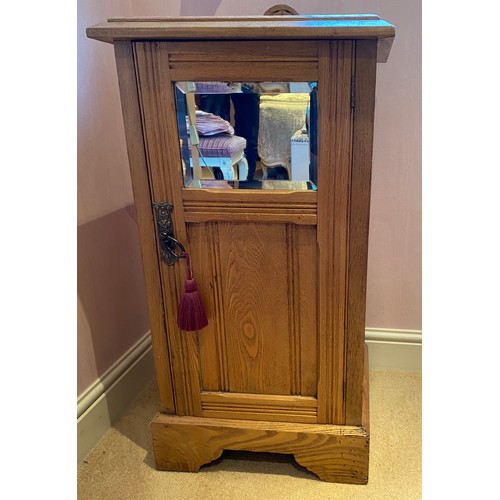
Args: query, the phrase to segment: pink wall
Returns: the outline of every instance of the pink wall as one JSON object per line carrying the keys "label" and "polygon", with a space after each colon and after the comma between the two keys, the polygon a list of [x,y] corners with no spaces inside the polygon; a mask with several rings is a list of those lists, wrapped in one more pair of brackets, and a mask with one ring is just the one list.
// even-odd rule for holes
{"label": "pink wall", "polygon": [[[275,2],[260,0],[246,2],[239,0],[140,0],[85,1],[78,2],[78,389],[79,395],[99,377],[148,330],[147,310],[124,135],[113,50],[112,46],[85,38],[85,28],[113,16],[238,15],[261,14]],[[370,240],[367,294],[367,326],[372,328],[421,329],[421,3],[408,0],[399,2],[355,0],[348,1],[294,0],[289,4],[302,14],[339,13],[376,13],[396,26],[397,34],[388,63],[378,65]]]}
{"label": "pink wall", "polygon": [[149,326],[136,221],[125,141],[113,46],[85,38],[85,28],[114,16],[129,16],[169,14],[180,15],[180,2],[172,0],[165,2],[151,1],[107,0],[80,0],[78,4],[78,237],[77,249],[78,255],[77,394],[79,395],[94,382],[135,343],[148,332]]}

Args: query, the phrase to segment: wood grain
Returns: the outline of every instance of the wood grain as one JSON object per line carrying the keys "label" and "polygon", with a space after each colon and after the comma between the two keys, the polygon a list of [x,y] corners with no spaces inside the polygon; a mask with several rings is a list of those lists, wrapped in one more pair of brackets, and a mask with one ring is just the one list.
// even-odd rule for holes
{"label": "wood grain", "polygon": [[348,41],[323,42],[320,48],[320,82],[332,82],[332,86],[318,84],[319,139],[318,148],[318,260],[319,286],[318,309],[319,349],[318,422],[342,424],[345,417],[343,408],[345,363],[344,357],[345,343],[345,318],[347,287],[347,254],[351,156],[352,115],[350,99],[353,43]]}
{"label": "wood grain", "polygon": [[293,280],[295,297],[294,308],[297,349],[296,369],[300,368],[300,376],[296,384],[301,390],[297,393],[303,396],[318,396],[318,317],[317,313],[318,281],[317,273],[318,263],[316,239],[317,239],[317,228],[312,226],[291,227],[294,234],[294,263],[291,276]]}
{"label": "wood grain", "polygon": [[318,41],[303,41],[300,45],[292,41],[238,41],[238,50],[234,51],[234,45],[216,41],[191,42],[185,41],[183,42],[169,42],[169,63],[205,62],[209,61],[222,63],[226,64],[232,62],[262,63],[263,61],[274,62],[307,62],[318,63]]}
{"label": "wood grain", "polygon": [[[274,222],[291,223],[303,225],[317,225],[317,199],[316,192],[310,192],[277,191],[270,195],[266,193],[258,195],[256,191],[244,192],[237,192],[225,190],[204,190],[184,189],[183,193],[184,207],[184,217],[187,222],[210,222],[214,221],[239,222]],[[307,196],[293,196],[303,194]]]}
{"label": "wood grain", "polygon": [[365,336],[366,288],[370,207],[373,131],[375,100],[376,59],[377,49],[376,41],[361,40],[356,42],[355,65],[356,84],[353,129],[353,145],[352,172],[350,182],[351,195],[348,233],[349,237],[348,290],[346,324],[346,365],[345,424],[361,425],[361,404],[363,377],[363,350]]}
{"label": "wood grain", "polygon": [[284,81],[291,82],[316,81],[318,73],[316,62],[306,62],[299,65],[293,61],[262,61],[257,65],[251,65],[247,62],[231,61],[223,65],[208,61],[195,63],[190,62],[182,63],[171,63],[170,67],[173,81],[233,81],[237,82],[258,81]]}
{"label": "wood grain", "polygon": [[316,191],[292,191],[284,190],[262,191],[258,190],[252,191],[231,190],[223,189],[204,189],[186,188],[182,190],[182,197],[186,206],[192,206],[196,204],[207,206],[211,204],[218,205],[228,204],[233,206],[236,204],[241,204],[246,206],[286,208],[285,207],[310,209],[316,206],[318,196]]}
{"label": "wood grain", "polygon": [[[214,212],[200,210],[205,193],[194,195],[180,187],[178,147],[165,149],[158,146],[166,136],[176,143],[173,100],[169,89],[171,85],[166,44],[154,43],[137,45],[139,68],[143,68],[140,78],[148,91],[142,96],[146,135],[153,188],[160,199],[174,199],[176,206],[181,206],[180,197],[184,198],[184,212],[173,211],[177,237],[187,242],[186,222],[217,221],[223,213],[233,222],[218,223],[218,246],[211,255],[219,254],[220,280],[219,301],[212,304],[224,317],[224,339],[217,338],[218,360],[226,359],[228,367],[220,366],[217,386],[225,379],[230,391],[270,394],[293,394],[302,390],[300,376],[303,370],[294,368],[301,365],[300,341],[295,336],[295,315],[289,312],[296,309],[297,296],[291,276],[296,271],[283,265],[294,260],[288,241],[293,233],[277,222],[297,222],[296,216],[302,217],[300,209],[291,208],[285,220],[279,218],[287,213],[282,202],[264,209],[265,192],[253,198],[252,214],[260,217],[257,222],[241,223],[250,219],[248,211],[230,204],[243,200],[246,194],[237,194],[227,200],[229,208],[221,208],[225,193],[214,193],[210,198]],[[324,42],[321,49],[320,67],[323,72],[322,81],[334,82],[333,92],[323,86],[319,98],[320,120],[319,148],[321,165],[333,165],[330,169],[320,169],[319,190],[317,195],[319,276],[319,344],[318,419],[326,423],[345,423],[344,399],[346,362],[345,345],[348,245],[350,195],[352,114],[351,110],[352,42]],[[200,344],[196,335],[179,336],[174,322],[181,278],[178,268],[166,269],[164,265],[162,271],[166,288],[174,291],[176,301],[166,300],[167,315],[171,322],[170,342],[183,355],[173,360],[174,384],[183,414],[201,415],[199,358],[196,354]],[[311,193],[300,193],[294,198],[300,203],[308,203],[308,216],[314,211]],[[335,124],[333,136],[326,135],[332,118]],[[201,246],[205,241],[192,240],[192,234],[188,246]],[[171,116],[171,124],[159,117]],[[308,301],[312,310],[317,306]],[[232,354],[222,357],[224,351]],[[276,195],[276,200],[286,200]],[[358,368],[353,368],[360,378]]]}
{"label": "wood grain", "polygon": [[205,81],[209,80],[234,81],[316,81],[318,76],[318,45],[316,41],[305,41],[299,47],[295,42],[239,41],[236,51],[234,44],[220,41],[206,41],[202,42],[169,42],[169,61],[172,81]]}
{"label": "wood grain", "polygon": [[159,261],[156,243],[156,228],[151,209],[152,202],[147,167],[147,161],[144,150],[142,125],[140,112],[132,46],[131,42],[117,42],[114,47],[116,60],[123,118],[126,125],[125,130],[127,148],[132,185],[137,216],[137,220],[142,256],[152,340],[152,346],[155,365],[156,380],[158,385],[161,410],[165,412],[174,413],[176,409],[175,405],[169,356],[170,349],[167,338],[163,304],[163,295],[162,286],[158,272]]}
{"label": "wood grain", "polygon": [[[150,313],[156,369],[162,412],[176,412],[176,417],[160,413],[151,424],[156,462],[159,469],[194,470],[217,457],[226,449],[289,453],[323,480],[365,484],[368,472],[369,431],[367,355],[364,343],[364,327],[370,186],[377,49],[380,59],[386,59],[395,28],[376,16],[263,16],[224,18],[158,18],[128,20],[118,19],[87,29],[88,37],[114,42]],[[173,85],[174,80],[220,80],[244,81],[318,81],[318,191],[255,191],[192,189],[183,188]],[[200,332],[180,332],[176,324],[177,309],[186,273],[183,261],[171,267],[160,262],[152,202],[173,202],[173,231],[192,257],[194,273],[210,324]]]}
{"label": "wood grain", "polygon": [[227,222],[240,223],[249,222],[272,223],[291,223],[301,225],[310,225],[315,226],[317,223],[317,215],[314,213],[305,213],[300,210],[296,211],[292,209],[288,210],[283,209],[279,210],[261,209],[245,210],[245,208],[240,208],[232,210],[227,207],[222,207],[218,210],[198,210],[188,207],[185,213],[185,219],[187,223],[214,222]]}
{"label": "wood grain", "polygon": [[317,423],[317,398],[297,396],[282,396],[272,395],[204,392],[201,396],[203,412],[203,416],[215,418],[236,418],[256,420],[313,423]]}
{"label": "wood grain", "polygon": [[[157,469],[192,472],[198,472],[201,466],[219,458],[224,450],[241,450],[293,454],[297,462],[315,474],[323,481],[356,484],[366,484],[368,480],[370,435],[369,434],[369,418],[368,351],[365,345],[363,397],[363,426],[313,424],[212,418],[181,417],[157,414],[151,422],[154,455]],[[239,398],[248,401],[252,401],[252,395],[222,395],[210,393],[202,396],[210,402],[222,398]],[[312,398],[288,398],[288,407],[313,405]],[[266,403],[266,396],[254,396],[260,399],[260,404]],[[275,399],[269,396],[267,404],[276,404]]]}
{"label": "wood grain", "polygon": [[241,450],[293,454],[297,462],[315,474],[324,481],[341,483],[366,484],[368,479],[369,437],[362,427],[253,421],[170,416],[158,414],[151,423],[155,460],[158,470],[169,470],[197,472],[201,466],[220,457],[223,450]]}
{"label": "wood grain", "polygon": [[212,40],[229,39],[235,40],[242,39],[321,39],[340,38],[344,39],[392,37],[396,34],[394,26],[374,16],[330,16],[324,15],[320,19],[314,16],[257,16],[250,18],[241,17],[227,18],[196,18],[180,17],[176,18],[122,19],[111,19],[107,22],[87,28],[87,37],[110,43],[117,40],[166,40],[185,39],[189,40],[200,39]]}
{"label": "wood grain", "polygon": [[[297,233],[294,229],[294,225],[286,225],[287,274],[288,281],[287,285],[288,307],[289,340],[290,368],[290,391],[292,395],[301,395],[301,378],[302,374],[301,365],[301,339],[299,327],[297,323],[297,311],[300,301],[300,282],[297,278],[297,274],[299,266],[297,254]],[[315,308],[316,304],[308,301],[308,305]]]}
{"label": "wood grain", "polygon": [[[180,164],[180,147],[178,137],[176,116],[169,72],[167,46],[163,43],[136,42],[135,47],[135,56],[137,63],[137,75],[139,84],[145,147],[152,191],[152,202],[172,202],[174,207],[172,214],[174,234],[179,241],[184,242],[189,252],[189,245],[182,207]],[[164,291],[164,306],[170,350],[170,360],[177,415],[201,415],[199,368],[196,354],[198,350],[196,333],[180,332],[176,323],[177,309],[182,292],[186,273],[185,267],[178,265],[171,266],[161,263],[159,267]]]}
{"label": "wood grain", "polygon": [[205,305],[210,325],[200,333],[200,356],[202,387],[206,390],[276,394],[316,396],[317,335],[316,318],[316,232],[314,227],[275,224],[263,225],[256,223],[242,224],[211,223],[207,224],[189,224],[189,238],[193,251],[191,257],[199,278],[199,286],[203,296],[207,298]]}
{"label": "wood grain", "polygon": [[191,259],[199,290],[203,297],[209,325],[199,334],[199,358],[201,386],[204,391],[229,391],[230,386],[228,368],[228,358],[230,354],[227,347],[223,289],[221,285],[221,256],[219,250],[218,224],[213,223],[206,224],[188,224],[188,238],[192,248]]}
{"label": "wood grain", "polygon": [[227,341],[231,356],[229,360],[230,390],[234,392],[244,392],[264,394],[290,394],[289,324],[287,286],[287,263],[286,226],[281,224],[237,224],[219,223],[219,248],[221,259],[221,284],[224,291],[224,305]]}

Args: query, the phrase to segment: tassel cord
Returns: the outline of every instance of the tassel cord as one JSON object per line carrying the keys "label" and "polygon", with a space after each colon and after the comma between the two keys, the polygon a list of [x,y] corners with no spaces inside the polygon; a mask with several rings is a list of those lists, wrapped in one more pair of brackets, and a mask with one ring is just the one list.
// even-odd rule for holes
{"label": "tassel cord", "polygon": [[189,254],[187,252],[183,251],[182,253],[182,257],[185,258],[186,262],[187,270],[187,278],[188,280],[192,280],[193,278],[192,274],[192,270],[190,258]]}

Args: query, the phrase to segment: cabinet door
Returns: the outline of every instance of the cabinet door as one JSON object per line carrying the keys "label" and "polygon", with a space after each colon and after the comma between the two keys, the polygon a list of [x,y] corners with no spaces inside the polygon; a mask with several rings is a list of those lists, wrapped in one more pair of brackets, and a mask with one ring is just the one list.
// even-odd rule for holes
{"label": "cabinet door", "polygon": [[[145,147],[153,202],[171,202],[175,238],[181,241],[191,256],[193,272],[207,312],[209,326],[197,332],[181,332],[176,325],[177,310],[187,270],[182,261],[170,266],[160,262],[167,341],[175,407],[177,415],[297,422],[345,423],[347,358],[349,226],[351,187],[353,113],[351,104],[354,42],[348,41],[260,41],[208,42],[141,42],[133,45]],[[195,102],[200,109],[202,92],[192,90],[206,83],[261,88],[260,97],[284,93],[294,94],[290,89],[316,88],[317,100],[308,104],[303,127],[310,141],[315,129],[318,149],[310,148],[311,179],[243,181],[209,166],[206,153],[201,153],[184,134],[193,120],[185,119]],[[362,341],[350,347],[361,356],[355,363],[362,374]],[[273,130],[273,125],[265,124],[262,108],[258,134]],[[233,121],[237,112],[234,102],[230,105],[229,123]],[[276,165],[270,160],[266,170],[271,178]],[[289,179],[292,159],[283,161]],[[272,88],[283,83],[288,92]],[[186,140],[192,151],[185,155]],[[259,149],[264,138],[259,135]]]}

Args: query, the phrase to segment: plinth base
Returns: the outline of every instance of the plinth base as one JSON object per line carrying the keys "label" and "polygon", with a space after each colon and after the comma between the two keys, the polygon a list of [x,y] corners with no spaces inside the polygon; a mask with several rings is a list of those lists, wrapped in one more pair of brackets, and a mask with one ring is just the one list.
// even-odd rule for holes
{"label": "plinth base", "polygon": [[359,484],[366,484],[368,480],[369,450],[369,435],[368,354],[365,348],[365,369],[363,403],[363,426],[357,426],[293,423],[177,416],[158,413],[151,423],[151,427],[156,468],[160,470],[198,472],[201,466],[219,458],[224,450],[238,450],[292,454],[297,462],[315,474],[322,480],[329,482]]}
{"label": "plinth base", "polygon": [[159,470],[198,472],[201,466],[219,458],[224,450],[240,450],[292,454],[297,462],[325,481],[343,483],[366,484],[368,480],[369,436],[364,427],[287,423],[172,416],[157,413],[151,424],[156,465]]}

